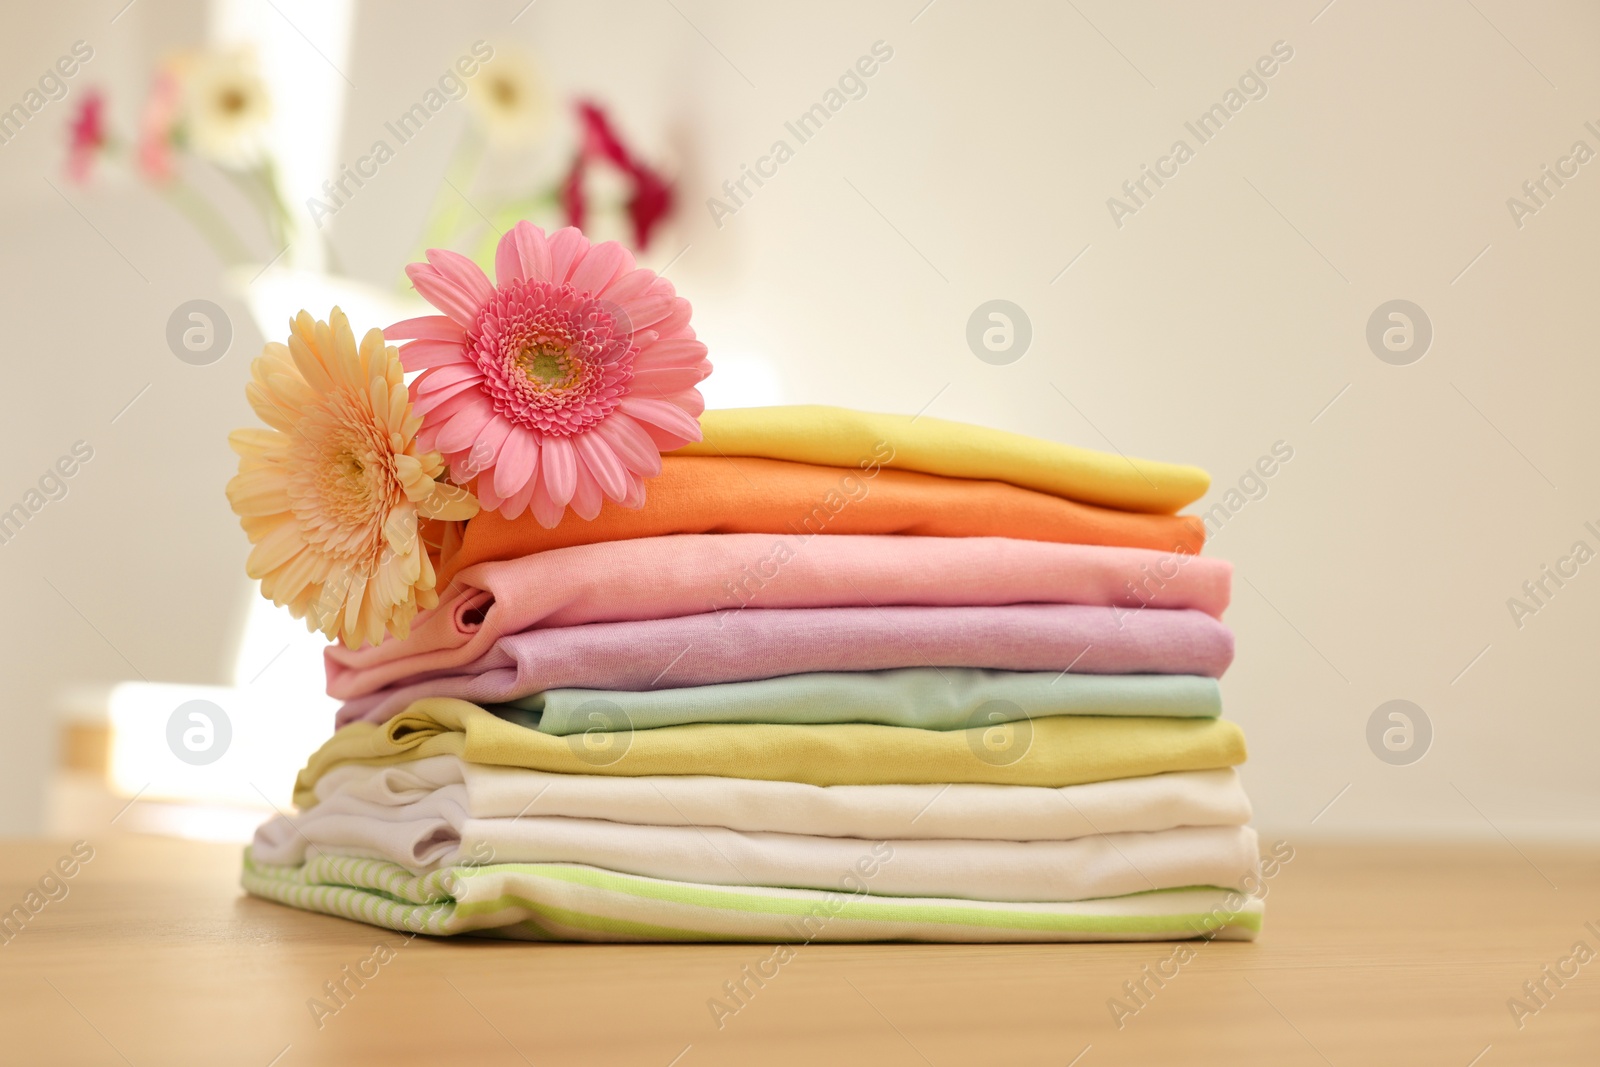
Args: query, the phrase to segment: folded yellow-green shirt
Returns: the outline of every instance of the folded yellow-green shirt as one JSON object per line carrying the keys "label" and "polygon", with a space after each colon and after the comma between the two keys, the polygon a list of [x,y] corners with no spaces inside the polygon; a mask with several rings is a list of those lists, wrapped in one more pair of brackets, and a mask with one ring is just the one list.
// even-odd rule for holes
{"label": "folded yellow-green shirt", "polygon": [[704,411],[700,419],[704,439],[676,451],[675,455],[757,457],[836,467],[867,468],[872,465],[966,479],[994,480],[1072,500],[1126,511],[1172,514],[1203,496],[1209,487],[1209,475],[1200,468],[1121,456],[988,428],[932,418],[868,413],[828,406],[798,405]]}
{"label": "folded yellow-green shirt", "polygon": [[344,726],[315,753],[297,778],[295,803],[303,808],[315,804],[315,782],[335,765],[349,762],[382,765],[448,754],[476,763],[563,773],[623,776],[702,775],[826,785],[861,784],[988,783],[1055,787],[1174,771],[1222,768],[1245,761],[1243,732],[1232,722],[1212,719],[1056,717],[951,732],[865,724],[790,725],[760,724],[688,724],[641,731],[552,736],[500,718],[472,703],[444,698],[427,698],[382,724],[359,722]]}

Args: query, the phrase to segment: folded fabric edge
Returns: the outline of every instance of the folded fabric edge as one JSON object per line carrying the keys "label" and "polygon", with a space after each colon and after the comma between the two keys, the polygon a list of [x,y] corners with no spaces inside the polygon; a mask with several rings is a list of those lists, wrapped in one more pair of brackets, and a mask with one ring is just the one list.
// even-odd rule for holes
{"label": "folded fabric edge", "polygon": [[[527,727],[498,718],[483,706],[452,698],[432,697],[415,700],[406,710],[382,724],[358,721],[344,725],[310,757],[295,779],[293,802],[300,809],[316,804],[315,782],[332,767],[344,764],[384,766],[434,755],[450,755],[493,766],[522,766],[496,758],[484,731],[527,731]],[[971,776],[958,781],[975,783],[1061,786],[1181,770],[1200,770],[1242,765],[1248,758],[1241,729],[1229,719],[1062,716],[1033,720],[1042,724],[1074,720],[1115,722],[1121,724],[1160,722],[1187,727],[1225,727],[1231,732],[1224,746],[1233,749],[1218,762],[1173,764],[1153,770],[1047,782],[1032,780],[1009,782]],[[836,724],[830,727],[746,724],[684,724],[652,732],[730,729],[794,730],[843,729],[910,731],[912,727],[887,727],[868,724]],[[942,784],[949,779],[937,777],[919,781],[893,778],[855,784]],[[750,775],[763,780],[803,780],[811,784],[845,784],[840,782]],[[608,765],[596,764],[588,773],[613,773]],[[972,731],[917,731],[931,733],[955,733]],[[475,731],[480,741],[472,742]]]}
{"label": "folded fabric edge", "polygon": [[574,864],[503,864],[456,868],[419,876],[387,861],[323,854],[298,868],[257,864],[246,849],[241,883],[250,894],[308,910],[353,919],[405,933],[444,936],[468,933],[528,940],[596,941],[775,942],[943,941],[968,942],[1215,939],[1252,941],[1261,930],[1262,901],[1239,892],[1210,886],[1165,890],[1081,902],[1028,904],[935,898],[907,898],[762,887],[725,887],[666,881]]}
{"label": "folded fabric edge", "polygon": [[[863,464],[875,460],[883,466],[960,477],[1001,481],[1071,499],[1135,512],[1172,514],[1201,498],[1210,487],[1210,473],[1193,465],[1128,456],[960,421],[862,411],[829,405],[778,405],[769,407],[709,409],[700,416],[704,438],[674,451],[670,455],[772,458],[832,465],[843,463],[838,442],[853,441],[858,452],[867,441],[880,437],[878,449],[859,458]],[[927,445],[924,434],[962,437],[973,458],[964,461]],[[796,420],[831,424],[827,433],[804,444],[793,443]],[[1130,468],[1144,485],[1121,484],[1120,467]],[[774,421],[779,424],[776,440],[769,433]],[[925,420],[919,432],[912,428],[919,419]]]}

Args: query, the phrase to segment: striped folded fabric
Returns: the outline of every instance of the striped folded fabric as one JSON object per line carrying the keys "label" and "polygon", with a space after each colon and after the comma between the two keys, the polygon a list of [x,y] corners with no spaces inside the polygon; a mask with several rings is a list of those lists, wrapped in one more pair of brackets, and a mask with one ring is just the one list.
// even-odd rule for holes
{"label": "striped folded fabric", "polygon": [[1256,938],[1262,921],[1260,849],[1236,767],[1246,759],[1243,733],[1223,713],[1219,679],[1233,660],[1229,564],[1200,556],[1204,525],[1179,511],[1206,492],[1205,472],[936,420],[804,407],[705,413],[704,440],[665,457],[647,492],[547,526],[493,510],[424,530],[439,582],[437,607],[418,616],[407,637],[327,653],[329,693],[342,701],[335,734],[312,755],[295,784],[298,813],[269,820],[244,858],[243,885],[254,896],[415,934],[565,941],[1038,942]]}
{"label": "striped folded fabric", "polygon": [[782,943],[904,941],[984,943],[1007,942],[1156,941],[1195,938],[1252,941],[1261,930],[1262,900],[1239,891],[1204,887],[1148,892],[1090,901],[1020,903],[872,895],[847,889],[820,891],[757,886],[729,887],[640,877],[573,863],[467,865],[419,875],[390,862],[325,854],[296,867],[259,864],[246,852],[242,884],[252,894],[302,909],[347,918],[398,931],[443,936],[471,933],[520,940],[602,942],[761,942]]}

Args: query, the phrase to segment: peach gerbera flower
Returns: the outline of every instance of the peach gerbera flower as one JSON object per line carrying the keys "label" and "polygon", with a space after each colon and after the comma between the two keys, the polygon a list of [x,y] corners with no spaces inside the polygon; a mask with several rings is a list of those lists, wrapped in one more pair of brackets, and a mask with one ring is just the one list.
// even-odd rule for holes
{"label": "peach gerbera flower", "polygon": [[468,258],[446,250],[428,250],[428,263],[412,263],[406,270],[417,291],[445,314],[404,320],[385,329],[388,339],[410,339],[399,351],[407,371],[425,371],[411,387],[422,423],[420,443],[441,450],[459,484],[477,476],[476,492],[484,507],[514,518],[529,510],[542,526],[555,527],[569,505],[581,518],[594,519],[606,498],[631,508],[644,504],[644,479],[660,473],[660,454],[701,439],[698,417],[705,406],[696,386],[712,370],[689,323],[690,307],[667,280],[636,266],[633,256],[615,241],[593,245],[576,229],[566,228],[549,235],[524,220],[506,233],[497,247],[495,284]]}
{"label": "peach gerbera flower", "polygon": [[230,434],[230,444],[240,457],[239,472],[226,486],[229,499],[253,545],[246,571],[261,582],[262,593],[330,638],[338,637],[352,647],[379,643],[387,631],[404,638],[418,609],[436,606],[435,573],[417,529],[420,517],[460,521],[478,512],[477,502],[466,490],[436,480],[444,468],[437,452],[419,453],[415,439],[422,420],[413,414],[396,349],[386,346],[380,329],[369,330],[358,347],[346,316],[335,307],[327,324],[302,311],[292,322],[288,345],[269,343],[253,364],[246,397],[269,429],[243,429]]}

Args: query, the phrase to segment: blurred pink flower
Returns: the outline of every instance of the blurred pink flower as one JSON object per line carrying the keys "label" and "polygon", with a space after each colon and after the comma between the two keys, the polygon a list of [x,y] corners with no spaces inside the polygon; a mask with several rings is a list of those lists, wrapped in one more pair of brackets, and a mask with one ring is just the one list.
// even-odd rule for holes
{"label": "blurred pink flower", "polygon": [[136,157],[138,168],[150,179],[159,182],[170,180],[175,172],[173,150],[175,131],[182,110],[183,90],[181,81],[172,69],[164,69],[158,72],[152,83],[151,90],[140,118]]}
{"label": "blurred pink flower", "polygon": [[411,386],[415,412],[423,418],[418,445],[442,453],[458,484],[477,476],[476,494],[484,507],[513,518],[528,510],[546,528],[557,525],[569,505],[580,518],[594,519],[606,498],[632,508],[644,504],[644,479],[660,473],[660,454],[701,439],[698,418],[705,406],[696,386],[712,369],[689,324],[690,307],[667,280],[636,266],[632,255],[616,241],[593,245],[574,227],[549,234],[523,220],[501,239],[496,256],[496,285],[468,258],[446,250],[428,250],[428,262],[410,264],[406,271],[418,291],[445,314],[408,319],[384,330],[389,340],[407,339],[399,354],[406,371],[425,371]]}
{"label": "blurred pink flower", "polygon": [[67,163],[67,175],[70,181],[81,184],[88,180],[96,157],[107,141],[104,112],[106,99],[99,89],[90,89],[83,98],[69,126],[69,149]]}
{"label": "blurred pink flower", "polygon": [[605,112],[597,105],[587,101],[579,101],[577,109],[582,129],[580,149],[561,188],[561,200],[569,225],[582,228],[587,215],[587,200],[584,194],[583,180],[591,163],[601,162],[616,168],[628,178],[632,187],[626,207],[632,227],[635,246],[642,252],[647,250],[652,233],[671,211],[674,204],[674,189],[660,174],[636,158],[621,141]]}

